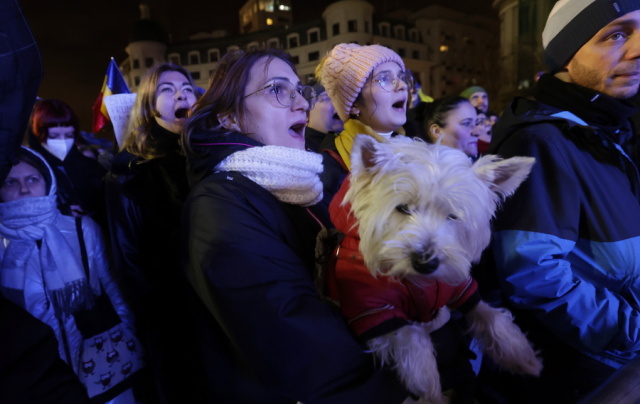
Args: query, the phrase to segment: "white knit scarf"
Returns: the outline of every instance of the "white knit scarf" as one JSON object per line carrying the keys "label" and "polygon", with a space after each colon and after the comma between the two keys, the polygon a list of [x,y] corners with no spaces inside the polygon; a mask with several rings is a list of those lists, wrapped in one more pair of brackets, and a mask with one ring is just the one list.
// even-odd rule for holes
{"label": "white knit scarf", "polygon": [[[25,307],[24,291],[27,265],[34,254],[38,254],[37,262],[40,267],[45,291],[52,304],[56,317],[61,318],[83,308],[91,305],[92,297],[80,259],[55,224],[60,214],[56,206],[56,194],[41,197],[30,197],[0,204],[0,236],[9,240],[0,268],[0,284],[8,297],[16,303]],[[37,241],[41,243],[39,248]]]}
{"label": "white knit scarf", "polygon": [[236,152],[230,155],[214,168],[219,171],[236,171],[269,191],[280,201],[305,207],[314,205],[322,199],[323,186],[318,175],[323,171],[321,154],[280,146],[269,145],[260,147],[255,147]]}

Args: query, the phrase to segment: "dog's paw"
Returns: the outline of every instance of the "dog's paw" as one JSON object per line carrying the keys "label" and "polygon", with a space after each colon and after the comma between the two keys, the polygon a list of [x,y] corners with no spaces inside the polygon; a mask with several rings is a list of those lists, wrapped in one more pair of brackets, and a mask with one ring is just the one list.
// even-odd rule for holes
{"label": "dog's paw", "polygon": [[513,316],[508,310],[493,308],[481,301],[470,313],[472,333],[485,352],[502,368],[513,373],[535,376],[539,376],[543,366],[533,347],[519,327],[513,321]]}
{"label": "dog's paw", "polygon": [[451,314],[449,309],[445,305],[439,309],[437,314],[435,318],[431,321],[427,323],[421,323],[426,331],[430,333],[439,329],[450,320]]}

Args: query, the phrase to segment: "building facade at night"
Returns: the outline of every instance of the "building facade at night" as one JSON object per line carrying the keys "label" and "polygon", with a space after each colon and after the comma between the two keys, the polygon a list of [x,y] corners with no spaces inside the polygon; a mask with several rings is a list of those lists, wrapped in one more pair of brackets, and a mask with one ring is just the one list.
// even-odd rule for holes
{"label": "building facade at night", "polygon": [[436,5],[427,6],[417,10],[397,9],[383,13],[376,13],[375,0],[342,0],[331,3],[323,11],[320,19],[298,23],[292,19],[291,0],[249,0],[239,11],[240,35],[232,36],[218,30],[194,34],[187,41],[169,42],[166,33],[151,19],[149,7],[141,6],[141,17],[134,29],[132,40],[125,49],[129,57],[121,63],[120,68],[132,91],[136,90],[147,68],[157,61],[171,61],[188,69],[199,86],[206,88],[207,82],[219,59],[226,53],[235,49],[251,50],[266,46],[285,50],[293,56],[302,82],[306,83],[313,77],[315,69],[322,58],[335,44],[354,42],[362,45],[379,44],[389,47],[398,53],[423,87],[423,91],[435,98],[445,95],[458,93],[469,85],[481,85],[488,89],[497,91],[502,81],[495,67],[499,52],[499,33],[497,20],[484,16],[469,14]]}
{"label": "building facade at night", "polygon": [[543,48],[541,35],[548,15],[557,0],[493,0],[493,7],[498,11],[500,20],[500,52],[499,61],[500,69],[503,73],[504,83],[499,89],[497,96],[503,104],[507,102],[516,94],[526,94],[533,85],[538,73],[546,69],[542,59]]}

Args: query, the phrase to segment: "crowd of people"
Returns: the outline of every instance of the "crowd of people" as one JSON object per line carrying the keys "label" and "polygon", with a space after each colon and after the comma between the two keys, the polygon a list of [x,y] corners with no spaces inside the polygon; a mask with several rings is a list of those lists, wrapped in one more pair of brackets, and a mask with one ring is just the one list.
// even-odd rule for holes
{"label": "crowd of people", "polygon": [[141,81],[122,143],[105,152],[107,163],[89,148],[74,111],[61,99],[34,100],[41,75],[36,53],[24,51],[35,45],[17,7],[11,9],[16,51],[0,55],[1,64],[35,63],[33,70],[11,70],[0,64],[1,80],[21,85],[0,87],[19,102],[1,106],[0,119],[13,110],[14,120],[0,149],[0,401],[11,403],[200,403],[277,404],[426,403],[399,380],[393,369],[376,361],[325,294],[317,238],[334,228],[329,211],[342,209],[334,197],[349,176],[354,139],[363,134],[381,143],[402,135],[465,153],[471,166],[483,155],[535,157],[536,163],[526,182],[502,205],[492,224],[492,243],[473,269],[484,300],[510,308],[543,360],[540,378],[510,375],[485,358],[475,358],[474,342],[464,337],[464,318],[452,315],[446,326],[457,332],[441,333],[439,367],[446,370],[448,357],[465,363],[464,374],[442,371],[442,388],[451,404],[536,403],[584,403],[640,353],[640,184],[638,142],[632,121],[637,112],[632,100],[640,85],[640,1],[562,0],[550,12],[542,36],[547,72],[540,77],[530,97],[518,97],[499,115],[489,110],[489,92],[476,85],[440,98],[429,98],[396,52],[382,45],[336,44],[318,64],[313,81],[302,84],[291,56],[281,49],[230,51],[220,59],[203,93],[185,68],[165,61],[152,66]]}

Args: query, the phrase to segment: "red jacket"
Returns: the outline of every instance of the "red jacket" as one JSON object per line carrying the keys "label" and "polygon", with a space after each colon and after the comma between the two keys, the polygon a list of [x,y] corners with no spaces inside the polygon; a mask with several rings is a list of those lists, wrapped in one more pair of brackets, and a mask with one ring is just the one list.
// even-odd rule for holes
{"label": "red jacket", "polygon": [[331,219],[337,230],[341,231],[345,236],[334,255],[336,259],[335,265],[331,266],[327,274],[327,292],[330,298],[338,302],[342,313],[348,321],[351,328],[359,338],[366,340],[391,332],[411,322],[428,322],[433,320],[439,309],[445,305],[452,309],[469,310],[480,300],[477,283],[472,277],[457,286],[429,280],[419,284],[408,280],[398,281],[385,276],[373,277],[365,265],[359,249],[359,238],[355,218],[350,212],[350,204],[341,205],[350,183],[348,176],[332,201],[329,208]]}

